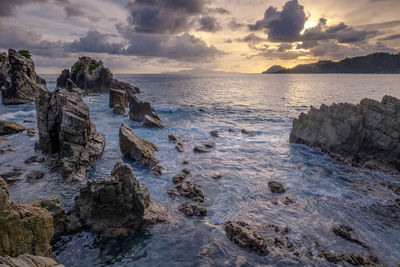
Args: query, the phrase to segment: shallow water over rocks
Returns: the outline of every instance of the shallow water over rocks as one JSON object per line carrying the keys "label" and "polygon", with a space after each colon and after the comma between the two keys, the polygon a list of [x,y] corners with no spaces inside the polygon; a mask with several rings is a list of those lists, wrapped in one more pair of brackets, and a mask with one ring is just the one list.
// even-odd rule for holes
{"label": "shallow water over rocks", "polygon": [[[66,266],[145,266],[242,265],[249,266],[260,265],[301,266],[307,264],[314,266],[329,266],[333,264],[317,256],[322,247],[337,254],[353,251],[364,255],[375,254],[385,265],[394,266],[400,263],[400,210],[394,199],[400,197],[381,182],[400,184],[400,177],[355,168],[335,161],[302,145],[290,145],[288,140],[293,118],[308,110],[309,106],[339,102],[357,103],[364,97],[380,100],[386,93],[400,98],[400,75],[240,75],[209,77],[196,77],[165,75],[116,75],[116,78],[139,87],[143,93],[137,96],[142,100],[149,101],[167,127],[160,129],[145,128],[123,116],[116,116],[109,107],[107,94],[84,98],[89,107],[91,118],[99,131],[106,134],[106,147],[103,158],[94,164],[88,179],[108,176],[116,161],[121,159],[131,164],[136,177],[145,184],[153,198],[166,206],[172,218],[169,223],[159,224],[128,237],[101,239],[92,234],[82,233],[65,237],[53,246],[53,257]],[[10,145],[14,150],[0,156],[0,174],[11,171],[16,167],[22,167],[21,181],[10,187],[11,200],[27,201],[60,197],[64,207],[70,209],[82,183],[66,183],[55,173],[49,173],[49,167],[40,162],[25,164],[24,160],[36,155],[34,144],[38,136],[29,137],[25,132],[6,136],[7,141],[1,142],[0,147]],[[166,169],[161,176],[155,176],[150,169],[122,157],[118,141],[118,132],[122,122],[127,123],[137,135],[159,146],[160,150],[154,154]],[[172,178],[184,168],[192,170],[187,180],[200,186],[204,194],[207,217],[189,217],[179,211],[179,206],[188,199],[168,196],[167,191],[174,186]],[[227,238],[223,223],[229,220],[240,220],[257,227],[269,245],[270,254],[262,256],[236,246]],[[0,106],[0,119],[12,120],[29,128],[36,128],[36,124],[28,121],[35,120],[34,103],[17,106]],[[300,257],[271,246],[266,224],[273,224],[291,229],[286,236],[300,252]],[[359,239],[367,248],[340,238],[331,230],[337,224],[344,224],[353,228]],[[45,171],[45,177],[30,184],[25,180],[25,176],[35,170]],[[287,191],[283,194],[272,193],[267,184],[271,181],[279,181]],[[211,142],[216,143],[209,153],[193,153],[193,147]],[[179,153],[175,148],[176,144],[167,138],[171,133],[180,138],[185,152]],[[52,90],[55,86],[56,75],[43,75]],[[218,130],[219,137],[210,136],[211,130]],[[294,201],[285,204],[286,196]],[[213,179],[216,173],[222,174],[218,179]],[[251,135],[242,133],[242,129],[247,130]],[[190,164],[181,165],[185,159]]]}

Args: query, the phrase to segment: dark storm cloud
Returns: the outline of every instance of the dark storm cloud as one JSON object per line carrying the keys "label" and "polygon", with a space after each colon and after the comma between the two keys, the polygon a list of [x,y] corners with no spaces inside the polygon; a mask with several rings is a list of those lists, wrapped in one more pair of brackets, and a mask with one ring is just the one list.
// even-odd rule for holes
{"label": "dark storm cloud", "polygon": [[97,31],[88,31],[85,37],[81,37],[68,45],[68,50],[72,52],[95,52],[113,54],[121,54],[123,49],[124,45],[120,43],[111,43],[107,40],[112,36],[109,34],[104,34]]}
{"label": "dark storm cloud", "polygon": [[208,9],[208,13],[214,13],[222,15],[227,15],[231,13],[230,11],[224,8],[220,7],[218,8],[212,8]]}
{"label": "dark storm cloud", "polygon": [[281,42],[291,42],[300,39],[300,33],[304,27],[307,17],[304,11],[304,7],[299,4],[297,0],[291,0],[286,2],[281,11],[278,11],[275,7],[270,7],[265,11],[263,19],[258,21],[254,24],[248,25],[250,31],[256,31],[263,30],[268,33],[268,38],[270,41]]}
{"label": "dark storm cloud", "polygon": [[215,17],[207,16],[203,16],[205,17],[201,17],[198,22],[199,22],[200,27],[198,30],[198,31],[211,32],[216,32],[222,29],[220,25]]}
{"label": "dark storm cloud", "polygon": [[7,17],[12,15],[14,12],[16,7],[28,4],[35,3],[43,3],[48,1],[46,0],[0,0],[0,17],[3,16]]}
{"label": "dark storm cloud", "polygon": [[245,42],[253,44],[261,43],[266,41],[266,39],[258,36],[253,33],[250,34],[244,37],[235,39],[235,41],[240,42]]}
{"label": "dark storm cloud", "polygon": [[73,3],[68,0],[54,0],[54,4],[55,3],[62,6],[65,12],[67,18],[81,17],[85,17],[93,21],[97,21],[100,19],[97,17],[91,16],[86,13],[80,6],[79,4]]}
{"label": "dark storm cloud", "polygon": [[389,35],[379,39],[379,40],[383,41],[387,41],[392,40],[400,39],[400,34],[391,34],[393,35]]}
{"label": "dark storm cloud", "polygon": [[228,24],[228,28],[233,31],[235,31],[246,26],[244,23],[240,23],[235,20],[236,19],[231,19]]}

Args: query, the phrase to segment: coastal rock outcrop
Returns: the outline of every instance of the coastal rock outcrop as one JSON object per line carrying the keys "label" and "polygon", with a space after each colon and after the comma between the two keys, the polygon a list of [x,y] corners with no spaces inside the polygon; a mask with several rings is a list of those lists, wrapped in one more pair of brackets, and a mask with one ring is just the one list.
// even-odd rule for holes
{"label": "coastal rock outcrop", "polygon": [[4,180],[0,178],[0,256],[7,256],[15,257],[22,254],[27,253],[40,256],[49,256],[51,252],[50,240],[53,238],[53,219],[50,213],[44,209],[30,204],[26,204],[18,202],[11,202],[9,199],[9,193],[7,184]]}
{"label": "coastal rock outcrop", "polygon": [[38,86],[36,90],[36,102],[37,124],[39,132],[39,140],[35,146],[45,153],[57,154],[59,159],[59,167],[61,176],[67,181],[74,180],[83,180],[92,163],[101,157],[103,153],[105,145],[105,138],[104,134],[97,132],[96,128],[90,120],[89,108],[78,93],[67,91],[58,87],[53,93],[43,86]]}
{"label": "coastal rock outcrop", "polygon": [[23,131],[27,129],[23,126],[14,122],[4,121],[6,120],[0,120],[0,136],[3,135],[18,133]]}
{"label": "coastal rock outcrop", "polygon": [[4,105],[23,104],[30,102],[34,102],[35,98],[35,87],[39,84],[46,85],[45,80],[36,74],[34,63],[28,50],[24,50],[16,51],[9,48],[8,55],[5,53],[0,53],[0,86],[2,98],[2,102]]}
{"label": "coastal rock outcrop", "polygon": [[89,57],[80,57],[78,61],[74,63],[70,70],[66,69],[62,71],[61,75],[57,79],[57,87],[63,88],[69,90],[73,89],[70,87],[77,87],[84,91],[85,94],[91,93],[95,93],[108,92],[112,88],[123,90],[128,90],[137,93],[141,92],[139,89],[127,83],[122,82],[117,80],[113,78],[113,75],[109,69],[104,66],[102,60],[98,61]]}
{"label": "coastal rock outcrop", "polygon": [[342,161],[361,167],[378,170],[383,172],[392,173],[400,173],[400,123],[400,100],[391,96],[384,96],[381,102],[369,99],[364,99],[357,105],[345,103],[333,104],[330,106],[322,105],[319,109],[312,107],[308,113],[309,114],[301,113],[298,119],[294,119],[289,141],[292,143],[304,144],[324,152],[336,159]]}
{"label": "coastal rock outcrop", "polygon": [[162,206],[151,199],[150,195],[147,189],[141,182],[137,181],[132,172],[132,168],[127,164],[121,162],[117,162],[109,177],[88,181],[86,187],[81,190],[79,196],[76,197],[74,207],[67,215],[67,230],[72,231],[83,229],[98,233],[104,236],[112,236],[123,235],[134,232],[141,227],[164,221],[167,219],[167,215]]}
{"label": "coastal rock outcrop", "polygon": [[163,128],[164,126],[163,122],[161,120],[158,115],[151,106],[149,102],[144,102],[140,100],[133,94],[129,92],[128,91],[129,109],[129,116],[131,120],[136,121],[144,121],[144,126],[149,127],[159,128]]}
{"label": "coastal rock outcrop", "polygon": [[40,256],[36,256],[28,254],[24,254],[14,258],[8,256],[4,257],[0,257],[0,266],[3,267],[64,267],[64,265],[58,264],[57,261],[52,258],[44,257]]}
{"label": "coastal rock outcrop", "polygon": [[138,137],[126,123],[122,123],[119,133],[119,137],[120,149],[123,155],[146,166],[152,167],[156,165],[159,161],[154,157],[153,152],[160,150],[157,146],[152,143]]}

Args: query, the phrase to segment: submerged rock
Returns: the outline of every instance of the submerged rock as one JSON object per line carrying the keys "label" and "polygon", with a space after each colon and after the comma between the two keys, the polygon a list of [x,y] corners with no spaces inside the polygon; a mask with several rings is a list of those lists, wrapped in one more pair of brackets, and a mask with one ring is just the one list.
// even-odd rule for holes
{"label": "submerged rock", "polygon": [[224,224],[225,226],[225,230],[230,240],[239,246],[243,248],[247,248],[261,255],[266,255],[269,253],[266,242],[262,237],[258,230],[244,222],[240,221],[228,221]]}
{"label": "submerged rock", "polygon": [[184,151],[184,146],[180,143],[178,143],[175,147],[175,148],[179,153],[183,153]]}
{"label": "submerged rock", "polygon": [[81,190],[79,196],[76,197],[74,207],[67,215],[67,230],[71,231],[86,230],[98,233],[105,236],[114,236],[132,233],[144,226],[161,222],[166,220],[167,216],[163,208],[151,198],[149,193],[146,187],[136,179],[132,172],[132,168],[127,164],[121,162],[117,162],[109,177],[88,181],[86,187]]}
{"label": "submerged rock", "polygon": [[26,180],[31,183],[31,182],[35,182],[35,181],[43,178],[44,176],[44,172],[40,171],[33,171],[26,176]]}
{"label": "submerged rock", "polygon": [[282,184],[276,181],[271,181],[269,182],[268,183],[268,187],[270,188],[271,192],[276,193],[285,193],[286,189],[284,188]]}
{"label": "submerged rock", "polygon": [[35,98],[35,87],[38,85],[46,85],[46,81],[36,74],[34,63],[28,51],[24,50],[16,51],[9,48],[8,55],[5,53],[0,54],[0,86],[2,98],[2,103],[5,105],[24,104],[30,102],[34,102]]}
{"label": "submerged rock", "polygon": [[31,137],[35,136],[37,132],[34,128],[28,128],[27,131],[27,135]]}
{"label": "submerged rock", "polygon": [[163,174],[164,173],[165,167],[161,166],[163,165],[158,164],[156,165],[155,165],[153,169],[153,173],[154,175],[159,176]]}
{"label": "submerged rock", "polygon": [[184,173],[180,173],[176,175],[173,178],[173,182],[174,184],[178,184],[182,182],[186,179],[186,174]]}
{"label": "submerged rock", "polygon": [[208,147],[202,146],[196,146],[193,150],[194,152],[199,153],[208,153],[212,151],[207,148]]}
{"label": "submerged rock", "polygon": [[209,142],[203,145],[206,147],[209,148],[214,148],[216,144],[214,143],[216,142]]}
{"label": "submerged rock", "polygon": [[217,130],[212,130],[214,131],[210,131],[210,135],[214,137],[219,137],[219,131]]}
{"label": "submerged rock", "polygon": [[0,135],[15,134],[26,130],[27,129],[23,126],[15,122],[11,122],[3,120],[0,120]]}
{"label": "submerged rock", "polygon": [[23,173],[23,170],[20,168],[14,168],[12,171],[4,173],[1,173],[0,176],[2,178],[8,183],[6,184],[12,185],[21,180],[21,178],[17,178]]}
{"label": "submerged rock", "polygon": [[145,140],[138,137],[126,123],[122,123],[119,133],[119,137],[120,149],[123,155],[130,158],[135,161],[139,162],[144,165],[152,167],[159,162],[153,155],[154,152],[160,150],[157,146]]}
{"label": "submerged rock", "polygon": [[47,210],[34,206],[31,204],[25,204],[18,202],[13,202],[9,201],[9,193],[7,184],[4,180],[0,178],[0,256],[8,255],[14,257],[26,253],[42,256],[49,256],[51,252],[50,240],[53,238],[53,220],[51,215]]}
{"label": "submerged rock", "polygon": [[289,140],[292,143],[304,144],[324,152],[338,160],[350,163],[356,166],[387,172],[400,173],[400,144],[399,140],[400,132],[400,100],[394,97],[388,96],[384,96],[381,102],[369,99],[363,99],[359,104],[355,105],[346,103],[334,104],[330,106],[321,105],[320,109],[312,107],[308,113],[309,114],[301,113],[299,118],[294,120]]}
{"label": "submerged rock", "polygon": [[202,216],[206,216],[207,212],[207,210],[203,205],[198,202],[185,202],[179,206],[179,210],[184,213],[188,216],[198,216],[198,217]]}
{"label": "submerged rock", "polygon": [[83,180],[90,169],[93,162],[97,160],[102,156],[105,145],[105,138],[104,134],[97,132],[96,127],[91,123],[90,119],[89,108],[78,93],[71,92],[58,88],[52,93],[43,86],[38,86],[36,100],[37,123],[39,132],[39,140],[36,144],[37,148],[41,149],[44,153],[57,154],[59,158],[59,167],[61,176],[67,181],[74,180]]}
{"label": "submerged rock", "polygon": [[7,266],[12,267],[64,267],[64,265],[58,264],[57,261],[52,258],[39,256],[36,256],[28,254],[24,254],[14,258],[8,256],[2,257],[0,255],[0,266],[7,267]]}
{"label": "submerged rock", "polygon": [[113,109],[113,113],[116,115],[125,115],[126,111],[124,106],[120,104],[116,104]]}
{"label": "submerged rock", "polygon": [[78,61],[74,63],[70,70],[66,69],[62,71],[61,75],[57,79],[57,87],[63,88],[69,90],[70,90],[74,87],[77,87],[84,91],[85,94],[94,93],[109,92],[110,88],[118,90],[129,91],[136,93],[140,93],[139,89],[127,83],[121,82],[113,78],[111,71],[107,68],[105,68],[102,61],[98,61],[89,57],[80,57]]}
{"label": "submerged rock", "polygon": [[183,181],[173,188],[168,190],[168,194],[170,195],[181,196],[188,198],[194,201],[200,202],[204,202],[204,195],[202,191],[197,185],[193,184],[189,181],[183,180]]}
{"label": "submerged rock", "polygon": [[162,128],[165,126],[164,125],[158,115],[151,106],[149,102],[144,102],[138,99],[135,95],[130,92],[128,92],[129,106],[129,115],[131,120],[136,121],[145,121],[147,127],[155,127]]}
{"label": "submerged rock", "polygon": [[24,161],[27,164],[29,164],[37,162],[44,162],[45,159],[42,157],[37,156],[33,156],[29,158]]}
{"label": "submerged rock", "polygon": [[335,225],[332,229],[333,233],[338,236],[348,241],[364,246],[364,244],[355,237],[355,235],[354,230],[350,227],[346,225],[342,224],[338,224],[340,225]]}
{"label": "submerged rock", "polygon": [[353,253],[341,254],[337,254],[324,250],[318,255],[323,258],[324,258],[330,262],[336,264],[340,262],[344,261],[351,264],[355,266],[385,266],[380,263],[378,258],[374,255],[364,256],[359,254]]}
{"label": "submerged rock", "polygon": [[169,134],[168,137],[169,141],[176,142],[180,141],[179,140],[177,137],[172,134]]}

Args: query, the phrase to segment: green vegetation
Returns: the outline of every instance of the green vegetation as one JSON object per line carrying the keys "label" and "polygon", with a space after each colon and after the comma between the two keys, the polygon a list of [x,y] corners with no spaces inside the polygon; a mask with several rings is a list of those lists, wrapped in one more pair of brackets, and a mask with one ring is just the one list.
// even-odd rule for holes
{"label": "green vegetation", "polygon": [[78,61],[79,62],[76,62],[73,66],[73,73],[77,73],[82,69],[83,65],[82,63]]}
{"label": "green vegetation", "polygon": [[93,70],[94,70],[101,64],[91,64],[89,67],[88,71],[90,75],[92,74]]}
{"label": "green vegetation", "polygon": [[5,57],[0,55],[0,62],[4,62],[6,58]]}
{"label": "green vegetation", "polygon": [[31,55],[29,51],[30,50],[22,49],[18,51],[18,53],[26,58],[30,59],[31,57]]}

